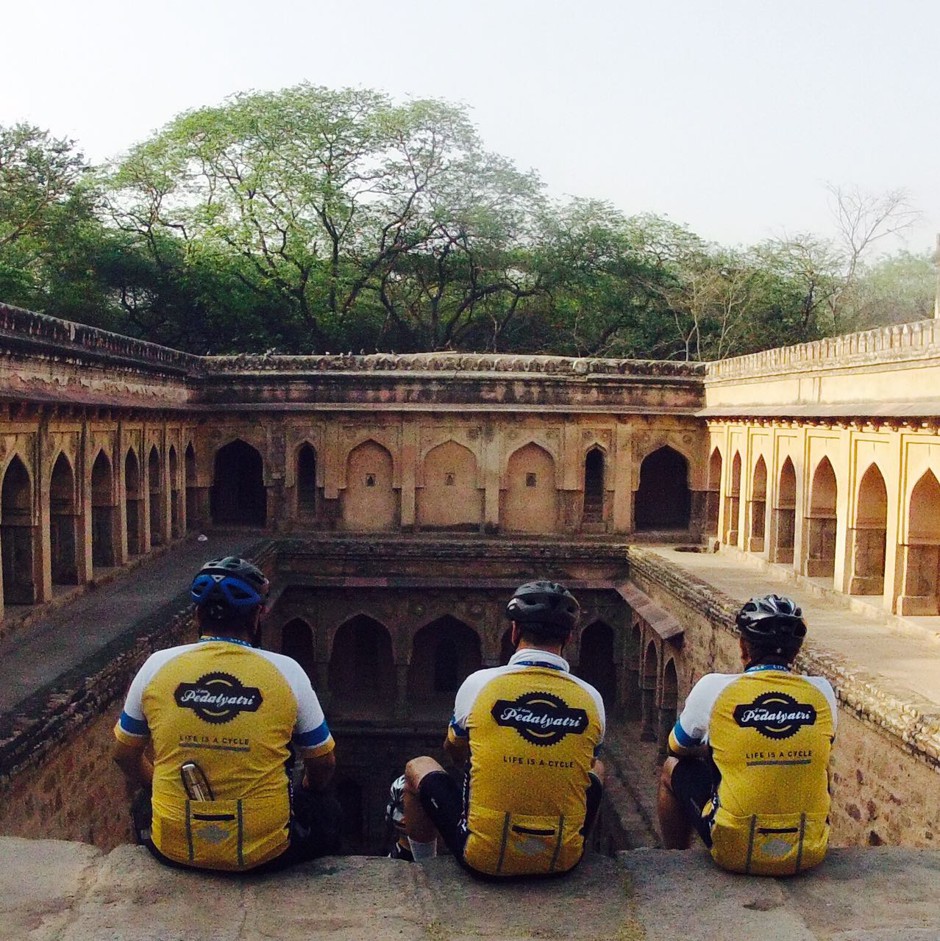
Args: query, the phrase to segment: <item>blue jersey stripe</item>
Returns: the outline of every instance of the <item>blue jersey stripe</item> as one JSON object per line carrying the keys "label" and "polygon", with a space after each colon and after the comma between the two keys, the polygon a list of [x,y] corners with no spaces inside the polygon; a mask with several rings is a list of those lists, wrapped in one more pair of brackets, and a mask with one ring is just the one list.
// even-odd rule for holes
{"label": "blue jersey stripe", "polygon": [[332,736],[325,720],[321,725],[314,729],[302,734],[294,734],[293,741],[301,747],[308,748],[313,748],[327,741]]}
{"label": "blue jersey stripe", "polygon": [[119,722],[122,730],[128,734],[136,736],[145,736],[149,735],[149,726],[145,720],[139,720],[129,715],[124,711],[122,711]]}
{"label": "blue jersey stripe", "polygon": [[700,740],[691,736],[683,730],[678,720],[673,729],[673,734],[678,744],[684,748],[691,748],[701,744]]}
{"label": "blue jersey stripe", "polygon": [[457,722],[456,718],[453,716],[450,722],[450,727],[455,735],[463,738],[467,738],[469,734],[467,730],[461,727]]}

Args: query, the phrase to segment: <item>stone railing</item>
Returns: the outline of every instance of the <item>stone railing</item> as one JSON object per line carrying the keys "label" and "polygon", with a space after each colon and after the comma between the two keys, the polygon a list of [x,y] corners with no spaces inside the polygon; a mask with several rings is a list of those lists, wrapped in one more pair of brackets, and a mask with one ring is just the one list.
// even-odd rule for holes
{"label": "stone railing", "polygon": [[133,363],[179,373],[189,373],[199,369],[200,358],[152,343],[124,336],[89,326],[5,305],[0,304],[0,342],[9,347],[19,345],[41,355],[45,351],[59,355],[90,356],[94,358]]}
{"label": "stone railing", "polygon": [[826,368],[852,366],[877,362],[895,362],[901,360],[940,357],[940,320],[927,320],[896,325],[785,347],[708,363],[706,377],[708,381],[734,379]]}
{"label": "stone railing", "polygon": [[206,372],[211,375],[225,374],[233,372],[292,373],[342,372],[471,373],[507,373],[566,376],[578,378],[589,376],[647,376],[698,379],[705,374],[705,364],[664,361],[566,357],[556,356],[438,352],[407,354],[331,354],[300,356],[269,354],[206,357],[203,361]]}

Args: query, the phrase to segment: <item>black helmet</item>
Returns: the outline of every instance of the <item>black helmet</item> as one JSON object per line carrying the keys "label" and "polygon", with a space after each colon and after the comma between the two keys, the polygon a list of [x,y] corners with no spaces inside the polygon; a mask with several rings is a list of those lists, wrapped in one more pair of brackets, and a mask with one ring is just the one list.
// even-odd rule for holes
{"label": "black helmet", "polygon": [[192,582],[191,595],[193,602],[209,620],[221,621],[263,604],[269,590],[269,581],[256,566],[238,557],[230,556],[207,561]]}
{"label": "black helmet", "polygon": [[756,642],[783,643],[802,639],[806,634],[806,627],[801,610],[791,599],[773,594],[765,596],[753,598],[746,603],[736,617],[736,622],[740,635],[749,641]]}
{"label": "black helmet", "polygon": [[506,614],[509,619],[532,630],[534,633],[563,638],[567,637],[579,621],[580,609],[577,601],[569,591],[559,584],[547,581],[536,581],[521,585],[507,605]]}

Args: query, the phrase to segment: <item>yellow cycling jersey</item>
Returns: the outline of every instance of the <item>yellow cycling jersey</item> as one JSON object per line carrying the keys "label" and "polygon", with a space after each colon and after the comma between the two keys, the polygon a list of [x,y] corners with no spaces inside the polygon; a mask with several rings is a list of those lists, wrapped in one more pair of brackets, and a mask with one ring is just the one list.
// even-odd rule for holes
{"label": "yellow cycling jersey", "polygon": [[[161,651],[151,656],[132,682],[114,734],[121,743],[135,745],[152,738],[154,757],[152,841],[161,853],[176,862],[199,867],[234,870],[251,868],[279,855],[288,847],[291,808],[287,765],[291,739],[305,754],[322,755],[333,749],[333,740],[304,669],[288,657],[255,649],[236,640],[207,637],[199,643]],[[189,761],[197,764],[207,780],[211,798],[188,794],[181,776],[181,766]]]}
{"label": "yellow cycling jersey", "polygon": [[478,872],[501,876],[563,872],[573,867],[583,855],[586,795],[593,758],[604,737],[604,702],[593,687],[568,672],[568,664],[559,656],[526,648],[516,653],[505,667],[477,671],[466,680],[457,695],[454,715],[448,733],[451,740],[467,738],[470,752],[465,811],[467,835],[463,860]]}
{"label": "yellow cycling jersey", "polygon": [[713,799],[702,812],[710,821],[713,858],[726,869],[757,874],[779,875],[797,872],[820,863],[826,852],[829,834],[828,764],[836,723],[836,705],[833,691],[826,679],[796,675],[780,667],[759,666],[737,675],[710,674],[695,685],[670,738],[670,747],[677,753],[700,744],[707,744],[718,775]]}

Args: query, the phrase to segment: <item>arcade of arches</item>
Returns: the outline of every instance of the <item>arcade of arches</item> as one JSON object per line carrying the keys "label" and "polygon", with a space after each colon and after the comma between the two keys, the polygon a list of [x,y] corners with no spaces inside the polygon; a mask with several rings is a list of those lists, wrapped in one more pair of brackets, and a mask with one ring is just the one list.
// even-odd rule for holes
{"label": "arcade of arches", "polygon": [[940,615],[940,402],[928,397],[940,386],[940,326],[910,325],[706,365],[454,354],[342,357],[195,357],[0,305],[0,633],[15,632],[20,614],[207,526],[240,527],[278,538],[271,568],[279,591],[264,642],[295,657],[312,677],[346,743],[340,783],[355,847],[374,848],[380,839],[380,807],[390,771],[412,754],[438,746],[454,688],[467,673],[508,657],[502,607],[513,586],[537,574],[569,582],[581,597],[586,617],[568,652],[574,668],[601,689],[613,718],[632,723],[643,740],[663,746],[678,705],[704,667],[673,616],[638,590],[627,544],[719,542],[848,594],[869,596],[899,615]]}

